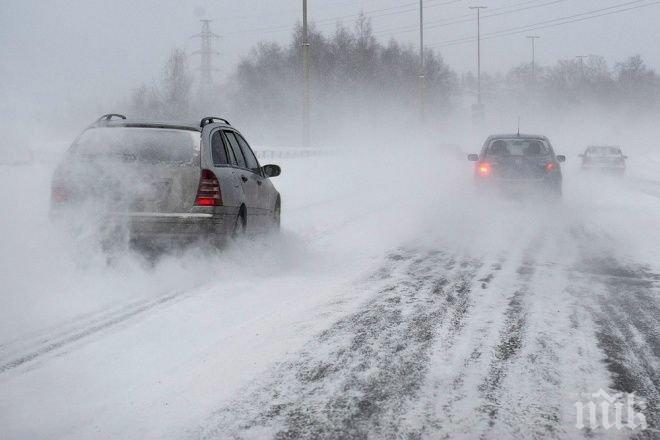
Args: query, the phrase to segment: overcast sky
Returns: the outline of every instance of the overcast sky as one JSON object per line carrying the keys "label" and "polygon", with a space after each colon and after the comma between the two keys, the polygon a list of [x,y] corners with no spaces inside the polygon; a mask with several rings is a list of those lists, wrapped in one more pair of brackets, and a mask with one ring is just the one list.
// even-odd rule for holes
{"label": "overcast sky", "polygon": [[[222,55],[216,60],[220,75],[227,74],[241,57],[260,39],[288,42],[295,22],[300,19],[302,0],[196,0],[0,0],[0,97],[6,106],[20,104],[27,107],[44,103],[77,101],[81,96],[119,99],[141,83],[159,78],[164,60],[172,47],[182,47],[192,53],[200,42],[189,37],[199,31],[199,17],[214,19],[213,30],[224,37],[216,44]],[[660,5],[656,0],[455,0],[425,0],[426,45],[439,50],[450,66],[460,73],[475,68],[476,44],[472,43],[447,46],[443,42],[474,36],[477,26],[467,6],[483,5],[489,8],[483,12],[482,31],[484,35],[540,23],[553,24],[560,18],[597,10],[602,14],[644,5],[650,6],[575,23],[484,40],[482,44],[482,66],[485,71],[504,71],[531,58],[530,44],[525,35],[536,34],[542,37],[537,43],[537,60],[543,64],[554,63],[557,59],[593,54],[603,55],[610,63],[633,54],[641,54],[652,68],[660,69],[659,37]],[[416,0],[309,0],[310,18],[323,31],[332,32],[338,20],[351,27],[360,10],[370,15],[377,37],[387,40],[391,37],[414,44],[418,42]],[[602,10],[610,6],[624,5],[618,8]]]}

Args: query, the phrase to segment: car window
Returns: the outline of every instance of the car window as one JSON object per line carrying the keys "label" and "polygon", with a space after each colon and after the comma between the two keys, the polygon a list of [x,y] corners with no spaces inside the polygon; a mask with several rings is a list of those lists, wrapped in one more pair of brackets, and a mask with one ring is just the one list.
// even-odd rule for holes
{"label": "car window", "polygon": [[236,133],[236,137],[239,143],[247,164],[247,167],[256,172],[259,172],[259,165],[255,155],[249,145],[241,135],[237,134]]}
{"label": "car window", "polygon": [[223,138],[220,131],[216,131],[212,136],[211,141],[211,150],[213,162],[215,166],[224,165],[228,164],[228,160]]}
{"label": "car window", "polygon": [[146,163],[168,163],[175,164],[190,163],[199,157],[200,133],[186,130],[138,127],[103,127],[89,129],[80,136],[72,147],[72,152],[87,159],[128,160]]}
{"label": "car window", "polygon": [[588,147],[587,152],[588,155],[602,156],[611,155],[621,155],[622,153],[618,147],[599,146]]}
{"label": "car window", "polygon": [[238,165],[237,160],[226,136],[222,135],[228,157],[228,163],[232,165],[237,166]]}
{"label": "car window", "polygon": [[550,154],[550,150],[547,144],[541,140],[537,139],[497,139],[492,141],[487,150],[487,154],[493,156],[544,156]]}
{"label": "car window", "polygon": [[236,160],[237,166],[244,168],[248,168],[244,157],[242,153],[237,139],[234,133],[230,131],[224,131],[226,138]]}

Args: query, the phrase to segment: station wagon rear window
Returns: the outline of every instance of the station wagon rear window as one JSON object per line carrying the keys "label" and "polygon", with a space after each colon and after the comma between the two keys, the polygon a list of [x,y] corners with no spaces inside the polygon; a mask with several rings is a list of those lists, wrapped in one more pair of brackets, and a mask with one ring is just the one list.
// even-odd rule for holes
{"label": "station wagon rear window", "polygon": [[88,129],[78,138],[72,148],[73,153],[85,158],[102,158],[151,163],[172,163],[177,164],[190,163],[199,156],[200,144],[200,136],[198,132],[176,129],[137,127],[103,127]]}

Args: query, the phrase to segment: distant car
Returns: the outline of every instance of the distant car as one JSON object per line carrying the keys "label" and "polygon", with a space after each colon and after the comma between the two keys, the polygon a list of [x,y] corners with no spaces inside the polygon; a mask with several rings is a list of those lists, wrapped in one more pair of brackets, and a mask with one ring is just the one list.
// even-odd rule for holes
{"label": "distant car", "polygon": [[560,163],[567,159],[562,155],[556,155],[548,138],[540,135],[506,134],[502,135],[492,135],[485,140],[480,154],[468,154],[468,160],[476,162],[474,173],[475,183],[482,189],[494,189],[508,194],[543,193],[558,197],[562,195],[562,175]]}
{"label": "distant car", "polygon": [[216,242],[229,235],[248,231],[262,231],[280,227],[281,197],[269,179],[280,174],[280,167],[276,165],[261,166],[244,136],[223,118],[207,117],[194,124],[131,120],[122,115],[109,114],[103,116],[83,131],[75,140],[54,173],[51,194],[51,214],[55,217],[72,216],[92,216],[103,225],[122,226],[132,242],[147,244],[167,244],[205,240]]}
{"label": "distant car", "polygon": [[618,146],[588,146],[584,153],[579,155],[582,159],[582,164],[581,166],[583,170],[608,172],[621,175],[625,172],[627,155],[626,157]]}

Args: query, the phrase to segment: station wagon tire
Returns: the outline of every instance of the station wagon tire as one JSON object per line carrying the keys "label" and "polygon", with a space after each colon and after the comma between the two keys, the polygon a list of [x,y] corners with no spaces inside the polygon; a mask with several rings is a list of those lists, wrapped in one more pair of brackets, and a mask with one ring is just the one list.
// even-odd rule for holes
{"label": "station wagon tire", "polygon": [[231,236],[233,238],[237,238],[245,234],[247,226],[247,219],[245,206],[241,206],[241,207],[233,225]]}

